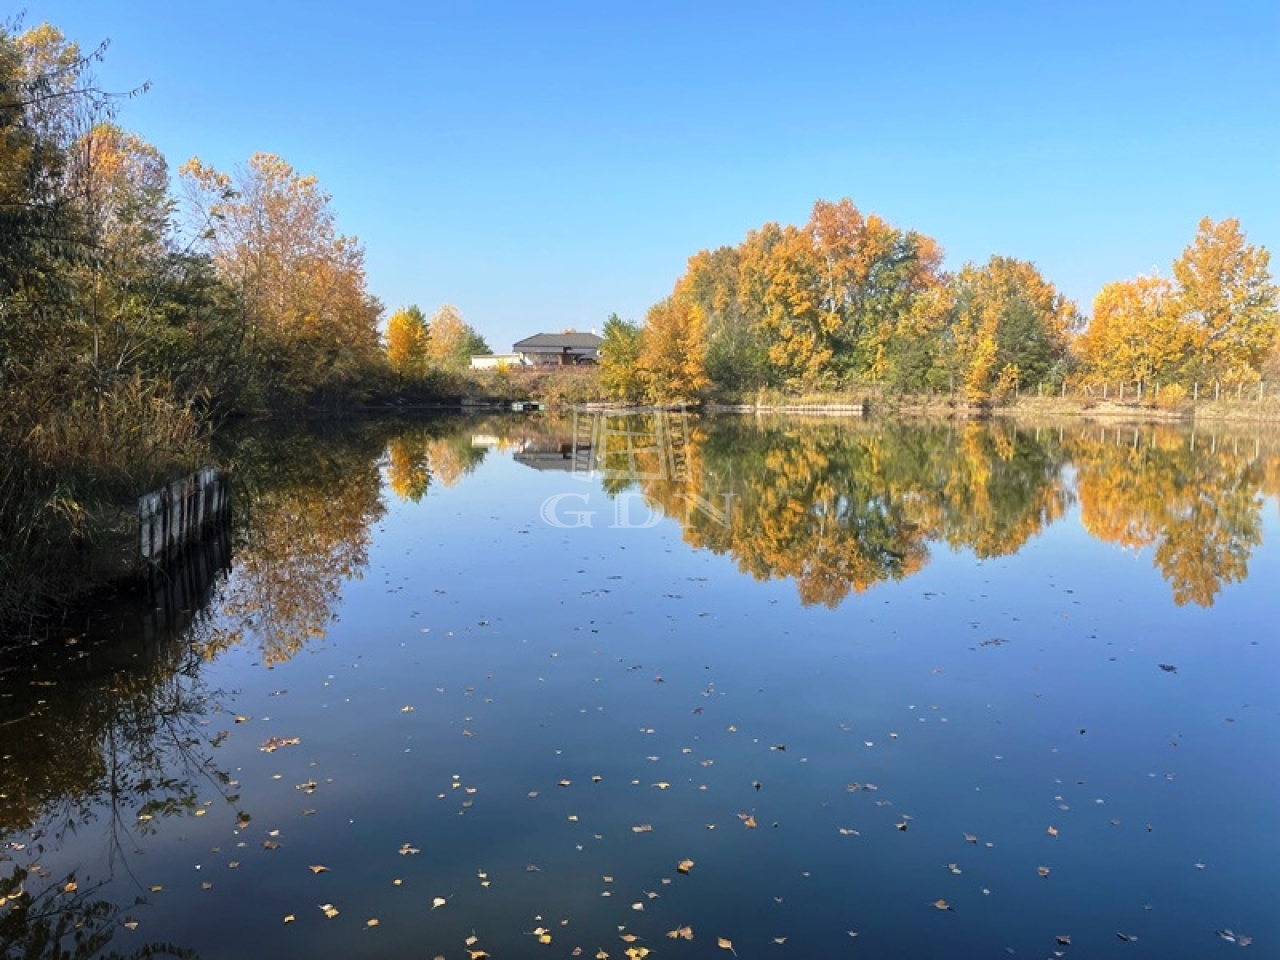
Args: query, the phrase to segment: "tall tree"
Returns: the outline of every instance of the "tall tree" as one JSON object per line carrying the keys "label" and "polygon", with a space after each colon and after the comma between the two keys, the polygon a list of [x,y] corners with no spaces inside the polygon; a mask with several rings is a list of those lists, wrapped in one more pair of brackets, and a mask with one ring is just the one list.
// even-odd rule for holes
{"label": "tall tree", "polygon": [[1172,267],[1178,283],[1178,299],[1184,320],[1190,325],[1198,369],[1191,372],[1216,376],[1256,375],[1269,352],[1274,349],[1280,329],[1277,289],[1268,270],[1269,251],[1248,243],[1235,218],[1215,222],[1207,216],[1200,221],[1197,236]]}
{"label": "tall tree", "polygon": [[427,367],[429,338],[426,316],[415,304],[398,310],[389,318],[385,337],[387,361],[399,377],[414,378],[424,376]]}
{"label": "tall tree", "polygon": [[1085,332],[1079,339],[1078,347],[1087,375],[1105,381],[1152,382],[1177,372],[1187,360],[1192,348],[1190,327],[1181,320],[1172,283],[1157,274],[1106,284],[1095,299],[1093,315]]}
{"label": "tall tree", "polygon": [[644,390],[638,365],[641,351],[641,328],[636,324],[623,320],[616,313],[610,315],[603,325],[603,336],[600,348],[600,384],[607,396],[614,400],[633,401],[643,400]]}
{"label": "tall tree", "polygon": [[464,321],[458,308],[450,304],[445,304],[438,309],[429,322],[429,339],[427,347],[427,356],[430,363],[439,368],[456,371],[466,369],[470,364],[471,354],[490,352],[482,337],[468,324]]}
{"label": "tall tree", "polygon": [[380,347],[377,323],[382,307],[365,287],[364,252],[358,239],[338,234],[329,195],[320,188],[314,175],[299,175],[285,160],[270,154],[258,153],[232,177],[193,157],[181,170],[199,209],[210,225],[206,236],[218,272],[243,300],[251,324],[247,350],[257,362],[260,401],[311,402],[329,391],[357,389],[361,375],[379,361]]}
{"label": "tall tree", "polygon": [[1075,305],[1056,290],[1031,263],[995,255],[982,268],[969,263],[952,279],[954,305],[947,338],[962,375],[966,393],[971,402],[984,403],[1016,389],[1019,385],[1042,382],[1066,359],[1067,338],[1079,322]]}
{"label": "tall tree", "polygon": [[683,285],[678,283],[674,295],[650,308],[646,317],[638,364],[650,400],[658,403],[695,401],[706,387],[704,317],[702,310],[688,295]]}

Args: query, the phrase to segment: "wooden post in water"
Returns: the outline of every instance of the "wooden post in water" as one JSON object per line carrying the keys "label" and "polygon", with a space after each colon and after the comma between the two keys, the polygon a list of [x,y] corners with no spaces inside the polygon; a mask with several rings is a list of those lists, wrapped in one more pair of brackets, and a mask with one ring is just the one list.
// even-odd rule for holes
{"label": "wooden post in water", "polygon": [[229,507],[227,479],[211,467],[205,467],[196,473],[174,481],[138,499],[138,558],[145,566],[154,567],[179,552],[189,543],[199,539],[204,530],[212,524],[224,520]]}

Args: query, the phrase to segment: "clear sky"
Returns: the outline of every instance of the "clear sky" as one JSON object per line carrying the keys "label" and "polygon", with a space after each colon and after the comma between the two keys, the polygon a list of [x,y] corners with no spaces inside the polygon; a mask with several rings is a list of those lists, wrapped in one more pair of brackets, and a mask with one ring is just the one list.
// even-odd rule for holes
{"label": "clear sky", "polygon": [[861,209],[938,239],[952,268],[996,253],[1031,260],[1087,313],[1101,284],[1168,265],[1193,238],[1200,217],[1238,217],[1251,241],[1280,254],[1280,2],[1274,0],[915,2],[508,2],[373,0],[218,0],[52,0],[27,6],[26,24],[48,20],[85,47],[112,41],[98,79],[115,90],[151,81],[151,91],[124,104],[118,120],[159,147],[174,170],[193,154],[228,171],[257,151],[277,153],[330,192],[341,232],[358,235],[366,246],[370,290],[389,306],[455,304],[499,353],[534,332],[599,328],[611,311],[639,322],[650,304],[668,294],[691,253],[738,241],[764,222],[803,223],[814,200],[848,197]]}

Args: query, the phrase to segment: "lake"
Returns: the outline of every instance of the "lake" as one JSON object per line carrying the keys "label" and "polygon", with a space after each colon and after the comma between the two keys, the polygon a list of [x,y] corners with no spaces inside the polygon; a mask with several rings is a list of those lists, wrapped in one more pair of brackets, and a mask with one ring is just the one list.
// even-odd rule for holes
{"label": "lake", "polygon": [[293,432],[249,431],[233,440],[233,526],[190,573],[95,609],[85,628],[0,676],[0,932],[7,956],[380,957],[1050,957],[1206,957],[1252,944],[1253,956],[1280,956],[1274,816],[1279,805],[1280,436],[1272,428],[766,419],[668,413],[640,417],[547,415],[331,424]]}

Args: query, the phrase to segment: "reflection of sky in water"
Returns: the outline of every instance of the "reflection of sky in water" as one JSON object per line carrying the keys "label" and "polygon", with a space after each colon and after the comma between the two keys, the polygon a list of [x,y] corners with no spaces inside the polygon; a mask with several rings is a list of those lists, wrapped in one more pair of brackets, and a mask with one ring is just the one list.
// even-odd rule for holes
{"label": "reflection of sky in water", "polygon": [[[200,730],[226,740],[202,753],[239,786],[240,800],[228,805],[210,780],[194,779],[205,814],[155,819],[153,836],[140,836],[126,808],[111,846],[104,816],[39,857],[55,879],[74,869],[82,887],[110,874],[103,891],[140,925],[116,936],[116,950],[159,939],[195,948],[203,957],[464,955],[468,935],[494,956],[623,954],[620,926],[660,956],[708,955],[722,936],[742,955],[923,957],[1050,954],[1060,934],[1089,955],[1198,956],[1226,946],[1213,932],[1228,927],[1269,951],[1280,936],[1269,899],[1279,726],[1274,709],[1277,524],[1274,498],[1261,510],[1267,536],[1249,555],[1250,579],[1223,587],[1212,606],[1176,605],[1148,547],[1128,551],[1085,534],[1078,496],[1012,554],[986,558],[934,541],[917,573],[850,593],[835,607],[801,605],[794,582],[744,576],[733,551],[691,550],[673,518],[645,530],[609,529],[613,505],[599,486],[519,464],[511,446],[462,465],[456,448],[450,485],[433,479],[417,503],[383,492],[386,512],[372,525],[365,569],[327,598],[338,618],[290,658],[266,670],[250,636],[201,669],[201,682],[226,709]],[[593,527],[557,530],[538,519],[545,498],[564,492],[587,496]],[[268,754],[258,748],[271,736],[301,738]],[[688,923],[692,945],[663,936]],[[545,947],[529,933],[540,926],[554,937]],[[324,542],[313,521],[303,537]]]}

